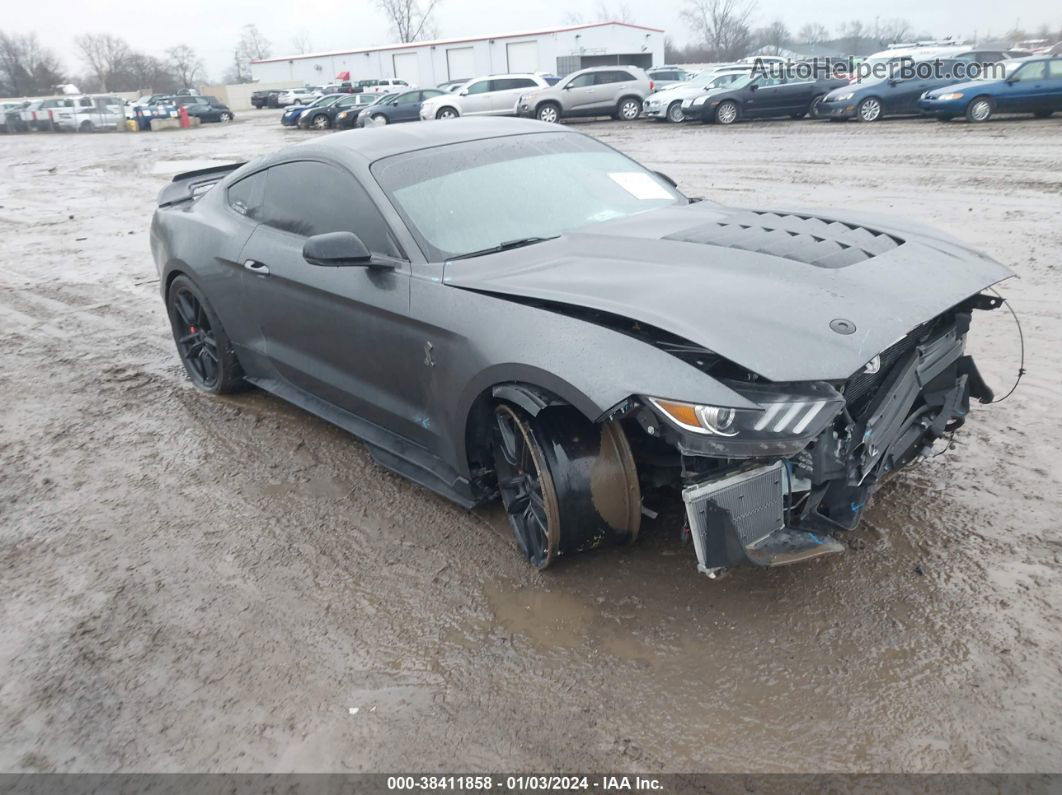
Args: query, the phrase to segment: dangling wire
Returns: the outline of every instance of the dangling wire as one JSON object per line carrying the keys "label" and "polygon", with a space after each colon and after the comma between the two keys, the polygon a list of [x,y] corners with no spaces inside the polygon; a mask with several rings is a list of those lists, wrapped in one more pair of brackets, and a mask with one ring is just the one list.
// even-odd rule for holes
{"label": "dangling wire", "polygon": [[999,398],[990,402],[989,405],[1002,402],[1008,398],[1015,392],[1019,385],[1022,378],[1026,372],[1024,365],[1025,357],[1025,349],[1023,332],[1020,321],[1018,317],[1008,301],[1001,296],[994,288],[988,288],[991,292],[999,298],[1004,304],[1013,317],[1017,327],[1020,345],[1020,361],[1018,373],[1015,381],[1012,387],[1006,394]]}

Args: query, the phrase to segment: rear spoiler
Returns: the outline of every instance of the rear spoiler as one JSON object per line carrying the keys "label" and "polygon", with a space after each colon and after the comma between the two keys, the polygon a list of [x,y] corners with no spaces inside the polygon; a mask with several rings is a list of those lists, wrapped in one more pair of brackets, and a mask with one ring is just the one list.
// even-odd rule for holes
{"label": "rear spoiler", "polygon": [[228,174],[243,166],[246,162],[239,162],[180,173],[173,178],[172,182],[163,188],[158,197],[158,207],[164,207],[174,206],[186,202],[193,201],[203,194]]}

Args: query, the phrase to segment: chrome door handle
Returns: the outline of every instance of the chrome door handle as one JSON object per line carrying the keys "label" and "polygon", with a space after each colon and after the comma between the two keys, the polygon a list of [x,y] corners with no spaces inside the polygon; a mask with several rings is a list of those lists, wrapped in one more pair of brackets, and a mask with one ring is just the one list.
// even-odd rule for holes
{"label": "chrome door handle", "polygon": [[269,268],[265,264],[251,259],[247,259],[244,264],[244,268],[257,275],[264,276],[269,275]]}

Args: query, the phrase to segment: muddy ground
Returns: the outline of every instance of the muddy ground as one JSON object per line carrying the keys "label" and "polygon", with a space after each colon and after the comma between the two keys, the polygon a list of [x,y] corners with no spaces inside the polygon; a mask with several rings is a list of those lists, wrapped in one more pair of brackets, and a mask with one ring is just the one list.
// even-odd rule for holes
{"label": "muddy ground", "polygon": [[[650,771],[1043,771],[1062,769],[1062,488],[1058,454],[1062,447],[1062,120],[1001,120],[979,126],[904,120],[867,125],[785,121],[720,128],[598,122],[577,125],[675,178],[686,192],[743,205],[841,206],[899,214],[949,231],[1012,266],[1021,277],[1004,287],[1024,321],[1029,372],[1018,394],[1000,406],[978,407],[950,452],[907,471],[882,490],[846,554],[786,570],[743,570],[718,583],[699,576],[670,506],[633,547],[580,556],[539,575],[522,565],[497,507],[468,513],[374,465],[364,447],[344,433],[263,393],[212,399],[192,390],[174,353],[148,249],[148,226],[157,190],[188,161],[251,157],[312,134],[281,129],[272,110],[223,126],[162,134],[31,135],[0,138],[0,769],[31,771],[547,770]],[[972,345],[987,376],[1004,390],[1016,373],[1018,348],[1011,318],[999,312],[977,316]]]}

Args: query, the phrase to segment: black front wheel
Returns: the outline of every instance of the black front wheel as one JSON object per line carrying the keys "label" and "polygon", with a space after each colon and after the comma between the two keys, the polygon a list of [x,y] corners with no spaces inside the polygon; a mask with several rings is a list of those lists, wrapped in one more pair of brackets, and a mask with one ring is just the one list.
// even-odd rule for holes
{"label": "black front wheel", "polygon": [[628,543],[634,540],[639,530],[641,514],[640,488],[634,461],[624,431],[618,423],[594,424],[570,407],[552,407],[533,417],[517,407],[503,402],[495,409],[493,435],[494,460],[498,489],[518,545],[524,557],[537,569],[545,569],[560,555],[586,551],[607,542]]}
{"label": "black front wheel", "polygon": [[175,278],[168,292],[167,306],[172,331],[179,355],[187,373],[195,386],[204,391],[216,394],[232,393],[245,387],[242,370],[227,334],[205,297],[193,281],[182,275]]}

